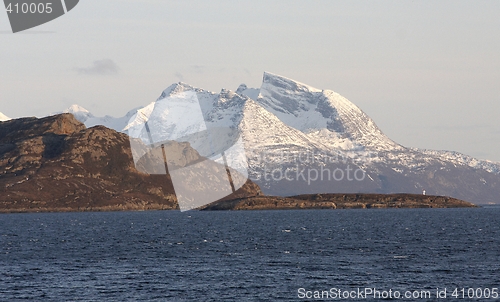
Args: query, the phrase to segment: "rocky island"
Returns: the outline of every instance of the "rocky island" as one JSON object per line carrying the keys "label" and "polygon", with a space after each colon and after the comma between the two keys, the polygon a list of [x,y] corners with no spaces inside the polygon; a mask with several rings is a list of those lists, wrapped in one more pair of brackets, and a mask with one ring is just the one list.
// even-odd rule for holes
{"label": "rocky island", "polygon": [[453,198],[440,196],[430,196],[410,194],[309,194],[289,197],[280,197],[258,196],[217,202],[203,208],[202,210],[239,210],[302,209],[359,209],[382,208],[448,208],[471,207],[478,207],[471,203]]}

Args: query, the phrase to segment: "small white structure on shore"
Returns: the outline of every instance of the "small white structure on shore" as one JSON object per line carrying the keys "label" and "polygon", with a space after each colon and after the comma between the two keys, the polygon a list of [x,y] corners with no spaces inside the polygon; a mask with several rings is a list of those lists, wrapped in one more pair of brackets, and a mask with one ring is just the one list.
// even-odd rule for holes
{"label": "small white structure on shore", "polygon": [[422,194],[425,195],[426,195],[426,190],[423,190]]}

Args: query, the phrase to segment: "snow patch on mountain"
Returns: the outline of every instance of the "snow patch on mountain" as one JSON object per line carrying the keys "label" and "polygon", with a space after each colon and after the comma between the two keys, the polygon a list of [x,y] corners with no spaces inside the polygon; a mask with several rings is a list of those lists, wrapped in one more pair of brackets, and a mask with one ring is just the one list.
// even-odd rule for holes
{"label": "snow patch on mountain", "polygon": [[113,129],[119,132],[123,132],[124,129],[127,125],[130,119],[138,110],[143,107],[139,107],[129,111],[125,116],[116,118],[112,116],[107,115],[103,117],[96,117],[90,118],[84,123],[87,128],[93,127],[97,125],[102,125],[108,128]]}
{"label": "snow patch on mountain", "polygon": [[305,133],[311,130],[326,128],[328,121],[317,109],[321,90],[312,87],[286,78],[268,73],[265,73],[264,75],[259,97],[257,101],[269,111],[275,115],[286,124]]}
{"label": "snow patch on mountain", "polygon": [[412,150],[415,150],[427,156],[430,156],[438,159],[444,162],[451,162],[457,165],[469,166],[469,167],[480,170],[484,170],[490,173],[496,174],[500,174],[500,163],[492,162],[494,161],[480,160],[475,158],[455,151],[434,150],[420,149],[412,148]]}
{"label": "snow patch on mountain", "polygon": [[78,105],[74,104],[62,112],[63,113],[69,113],[73,114],[76,119],[81,122],[84,123],[90,118],[94,118],[94,116],[86,109]]}
{"label": "snow patch on mountain", "polygon": [[237,94],[244,95],[248,97],[253,100],[257,100],[259,96],[260,92],[260,89],[254,88],[248,88],[246,84],[241,84],[236,91]]}
{"label": "snow patch on mountain", "polygon": [[7,121],[11,119],[12,118],[7,117],[7,116],[0,112],[0,122],[5,121]]}
{"label": "snow patch on mountain", "polygon": [[116,118],[111,116],[107,115],[103,117],[96,117],[90,112],[86,109],[81,106],[77,105],[73,105],[68,108],[61,113],[69,113],[73,114],[76,119],[81,122],[84,123],[87,128],[90,128],[98,125],[102,125],[108,128],[113,129],[121,133],[127,125],[130,119],[141,107],[136,108],[128,112],[125,116]]}
{"label": "snow patch on mountain", "polygon": [[294,148],[301,147],[305,149],[324,149],[324,145],[312,139],[302,132],[289,126],[284,123],[277,117],[268,111],[253,100],[249,99],[245,103],[243,110],[243,116],[241,124],[239,125],[245,142],[245,146],[250,152],[255,151],[274,151],[285,150],[289,148]]}

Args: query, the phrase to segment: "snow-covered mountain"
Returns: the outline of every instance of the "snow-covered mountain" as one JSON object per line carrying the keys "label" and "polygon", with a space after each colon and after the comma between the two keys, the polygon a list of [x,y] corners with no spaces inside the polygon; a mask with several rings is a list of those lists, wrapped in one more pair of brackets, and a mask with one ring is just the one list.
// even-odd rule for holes
{"label": "snow-covered mountain", "polygon": [[11,119],[5,115],[4,114],[0,112],[0,122],[3,121],[7,121]]}
{"label": "snow-covered mountain", "polygon": [[71,106],[62,112],[63,113],[70,113],[74,115],[76,119],[83,123],[84,123],[90,118],[94,118],[94,117],[89,111],[84,108],[76,104]]}
{"label": "snow-covered mountain", "polygon": [[257,102],[280,119],[284,123],[333,148],[351,149],[368,148],[379,150],[398,150],[402,147],[386,137],[370,118],[355,105],[334,91],[317,89],[281,76],[265,73]]}
{"label": "snow-covered mountain", "polygon": [[[387,137],[363,111],[344,97],[330,90],[321,90],[275,74],[265,73],[261,88],[249,88],[243,84],[234,92],[224,89],[219,94],[177,82],[164,90],[158,100],[162,100],[184,93],[195,93],[206,127],[216,129],[223,127],[233,129],[242,137],[248,161],[250,178],[260,185],[265,194],[290,195],[309,193],[340,193],[361,192],[388,193],[403,192],[420,194],[425,190],[427,194],[446,195],[478,203],[495,202],[500,194],[500,164],[480,160],[455,152],[423,150],[401,146]],[[134,109],[121,118],[95,117],[83,108],[74,107],[72,113],[88,127],[99,124],[127,133],[133,129],[133,125],[148,119],[157,102],[153,102],[146,106]],[[156,131],[174,133],[176,138],[190,134],[189,127],[178,125],[174,121],[189,120],[189,116],[181,117],[167,110],[159,118],[166,123],[155,123]],[[235,138],[221,136],[218,145],[228,143]],[[195,148],[199,147],[196,141],[191,141]]]}

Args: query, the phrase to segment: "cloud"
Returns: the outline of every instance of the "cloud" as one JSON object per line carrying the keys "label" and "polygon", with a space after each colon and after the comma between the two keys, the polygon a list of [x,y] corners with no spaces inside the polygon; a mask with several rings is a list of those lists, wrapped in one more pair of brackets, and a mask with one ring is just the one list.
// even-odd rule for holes
{"label": "cloud", "polygon": [[204,65],[191,65],[191,69],[196,73],[204,73],[204,72],[206,68]]}
{"label": "cloud", "polygon": [[182,82],[184,80],[184,76],[179,72],[176,72],[174,75],[178,80]]}
{"label": "cloud", "polygon": [[113,75],[118,74],[119,70],[119,68],[115,62],[110,59],[105,59],[101,60],[98,60],[93,62],[92,66],[84,68],[75,68],[75,70],[79,73],[77,74],[86,75]]}

